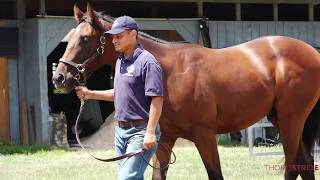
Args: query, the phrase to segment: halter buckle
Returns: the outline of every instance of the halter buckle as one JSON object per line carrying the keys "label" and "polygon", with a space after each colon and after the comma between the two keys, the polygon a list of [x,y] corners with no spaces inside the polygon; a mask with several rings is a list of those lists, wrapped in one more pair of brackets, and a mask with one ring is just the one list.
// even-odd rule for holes
{"label": "halter buckle", "polygon": [[86,68],[82,66],[84,65],[80,64],[76,67],[77,69],[80,73],[84,73],[85,69]]}
{"label": "halter buckle", "polygon": [[74,80],[75,78],[78,82],[80,79],[80,74],[78,74],[74,76]]}
{"label": "halter buckle", "polygon": [[106,37],[104,36],[100,36],[100,43],[104,45],[106,44]]}
{"label": "halter buckle", "polygon": [[101,46],[97,48],[97,52],[100,56],[101,55],[104,53],[104,46]]}

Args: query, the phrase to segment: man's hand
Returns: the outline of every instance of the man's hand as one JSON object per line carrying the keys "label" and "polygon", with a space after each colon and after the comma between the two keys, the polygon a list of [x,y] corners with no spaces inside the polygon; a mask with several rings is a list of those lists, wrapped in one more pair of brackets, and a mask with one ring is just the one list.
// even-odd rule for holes
{"label": "man's hand", "polygon": [[163,97],[158,96],[156,97],[152,97],[151,105],[150,108],[148,124],[146,129],[146,133],[144,139],[144,147],[145,149],[149,149],[153,147],[153,146],[157,144],[157,141],[155,133],[158,122],[162,111],[163,101]]}
{"label": "man's hand", "polygon": [[157,141],[155,133],[146,132],[144,139],[144,147],[145,149],[149,149],[156,145],[157,143]]}
{"label": "man's hand", "polygon": [[83,86],[78,86],[75,88],[76,92],[76,93],[79,99],[84,100],[90,99],[90,90],[87,88]]}

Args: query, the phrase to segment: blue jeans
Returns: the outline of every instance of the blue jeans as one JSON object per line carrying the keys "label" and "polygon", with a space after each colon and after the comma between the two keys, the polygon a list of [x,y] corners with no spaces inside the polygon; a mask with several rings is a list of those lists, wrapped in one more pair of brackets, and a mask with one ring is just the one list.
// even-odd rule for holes
{"label": "blue jeans", "polygon": [[[117,126],[115,128],[115,147],[116,155],[119,156],[143,148],[143,143],[147,124],[145,124],[140,126],[128,128],[121,128]],[[151,158],[157,149],[157,145],[152,148],[142,153],[132,157],[123,159],[118,161],[118,180],[144,180],[144,173],[146,169],[147,165],[146,160],[149,162]],[[158,124],[156,131],[156,135],[158,141],[160,137],[160,129]],[[145,159],[144,161],[143,156]]]}

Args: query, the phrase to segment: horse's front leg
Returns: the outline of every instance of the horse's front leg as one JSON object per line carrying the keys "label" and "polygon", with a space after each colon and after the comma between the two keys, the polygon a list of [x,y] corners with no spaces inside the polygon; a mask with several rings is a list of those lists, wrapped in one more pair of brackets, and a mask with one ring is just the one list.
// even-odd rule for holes
{"label": "horse's front leg", "polygon": [[152,179],[155,180],[165,180],[169,166],[171,154],[172,149],[177,138],[173,138],[166,135],[167,134],[162,133],[160,139],[156,153],[153,158],[153,166],[157,168],[154,168],[153,170],[153,174]]}
{"label": "horse's front leg", "polygon": [[194,133],[194,142],[198,150],[203,162],[208,174],[208,178],[211,180],[223,180],[223,178],[220,165],[219,156],[218,152],[216,139],[212,129],[210,129],[199,127],[200,128],[195,128]]}

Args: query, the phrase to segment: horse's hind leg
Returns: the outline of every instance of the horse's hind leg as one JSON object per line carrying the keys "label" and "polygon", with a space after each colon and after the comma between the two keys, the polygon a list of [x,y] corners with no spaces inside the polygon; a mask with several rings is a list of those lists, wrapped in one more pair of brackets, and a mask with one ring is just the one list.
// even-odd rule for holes
{"label": "horse's hind leg", "polygon": [[303,142],[304,141],[300,141],[300,144],[297,159],[297,164],[303,165],[302,166],[300,169],[300,176],[301,176],[303,180],[313,180],[315,179],[314,172],[314,160],[311,154],[311,150],[307,148],[306,147]]}
{"label": "horse's hind leg", "polygon": [[[307,153],[302,143],[302,137],[304,125],[313,105],[317,102],[311,98],[302,97],[296,96],[291,97],[296,97],[294,102],[290,101],[289,102],[289,98],[282,96],[282,100],[276,103],[277,115],[276,119],[285,155],[285,163],[286,167],[285,172],[285,180],[295,180],[300,173],[306,179],[314,180],[313,172],[302,171],[300,167],[305,167],[308,163],[307,164],[309,155],[303,156]],[[285,101],[286,98],[288,101]]]}
{"label": "horse's hind leg", "polygon": [[[301,139],[302,130],[301,125],[295,123],[298,121],[293,121],[279,117],[280,121],[279,122],[279,130],[281,141],[282,143],[285,156],[285,180],[295,180],[299,174],[295,169],[296,165],[296,159],[298,154],[299,144],[299,139]],[[287,122],[287,124],[284,123]]]}
{"label": "horse's hind leg", "polygon": [[199,152],[206,169],[208,174],[209,179],[211,180],[215,179],[216,180],[222,180],[223,178],[220,165],[219,157],[215,135],[211,129],[202,128],[198,128],[194,130],[194,137],[193,141],[195,144]]}
{"label": "horse's hind leg", "polygon": [[167,172],[169,167],[165,167],[170,163],[171,152],[175,142],[177,138],[170,137],[163,133],[162,134],[159,141],[157,151],[153,158],[153,166],[157,167],[157,169],[153,169],[153,173],[152,178],[154,180],[165,180],[166,178]]}

